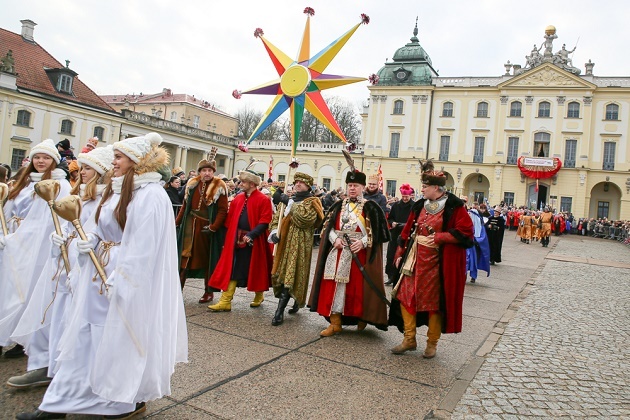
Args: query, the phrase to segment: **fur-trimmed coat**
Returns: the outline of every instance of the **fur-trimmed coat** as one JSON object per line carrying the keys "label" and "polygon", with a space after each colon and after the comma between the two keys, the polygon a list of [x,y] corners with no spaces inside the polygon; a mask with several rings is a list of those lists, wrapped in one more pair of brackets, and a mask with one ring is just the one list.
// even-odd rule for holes
{"label": "fur-trimmed coat", "polygon": [[[443,314],[442,333],[456,333],[461,331],[462,325],[462,313],[463,299],[466,280],[466,249],[473,246],[473,225],[462,200],[450,193],[445,193],[448,194],[443,213],[443,224],[442,231],[435,233],[435,243],[439,245],[441,293],[440,298],[440,310]],[[413,206],[405,226],[399,238],[398,248],[395,258],[402,256],[408,246],[412,230],[424,206],[425,199],[419,199]],[[403,322],[400,310],[400,302],[393,298],[390,310],[389,325],[395,325],[402,333],[403,329]],[[416,326],[427,325],[428,321],[428,312],[417,313]],[[440,237],[449,234],[456,239],[456,243],[447,242]]]}
{"label": "fur-trimmed coat", "polygon": [[[224,182],[216,176],[206,185],[205,200],[207,207],[204,217],[208,219],[208,223],[191,215],[191,211],[199,201],[199,194],[197,190],[200,184],[200,176],[196,176],[188,181],[185,188],[184,203],[180,209],[175,224],[180,227],[178,234],[178,250],[180,257],[185,260],[181,265],[185,263],[188,270],[192,270],[189,277],[201,276],[207,280],[212,273],[219,259],[225,238],[225,231],[224,224],[228,210],[227,188]],[[202,228],[208,225],[210,230],[209,234],[202,233]]]}
{"label": "fur-trimmed coat", "polygon": [[[353,261],[350,275],[351,279],[346,286],[346,302],[342,319],[343,325],[356,325],[360,320],[369,323],[383,330],[387,330],[387,307],[381,298],[369,285]],[[377,203],[366,200],[363,209],[367,231],[371,238],[371,245],[357,253],[360,261],[364,264],[365,270],[384,297],[382,249],[382,244],[390,240],[390,235],[384,213]],[[334,229],[340,214],[343,201],[339,201],[331,206],[322,230],[318,259],[308,305],[311,311],[329,318],[330,310],[334,296],[334,281],[323,279],[327,256],[332,251],[332,245],[329,239],[330,230]],[[358,276],[362,281],[353,281]]]}

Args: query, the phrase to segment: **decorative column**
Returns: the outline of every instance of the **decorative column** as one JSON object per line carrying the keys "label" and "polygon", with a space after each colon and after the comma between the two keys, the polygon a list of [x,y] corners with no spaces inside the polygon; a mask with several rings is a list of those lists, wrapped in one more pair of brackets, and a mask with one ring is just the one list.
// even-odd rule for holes
{"label": "decorative column", "polygon": [[175,156],[173,162],[173,167],[177,167],[181,165],[180,164],[182,147],[183,146],[177,145]]}
{"label": "decorative column", "polygon": [[185,172],[188,172],[186,167],[187,161],[188,150],[191,148],[184,146],[182,148],[180,165]]}

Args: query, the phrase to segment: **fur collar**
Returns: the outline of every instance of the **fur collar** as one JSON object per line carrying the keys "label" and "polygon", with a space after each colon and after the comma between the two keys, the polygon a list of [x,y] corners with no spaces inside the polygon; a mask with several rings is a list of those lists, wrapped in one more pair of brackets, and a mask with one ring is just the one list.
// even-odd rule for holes
{"label": "fur collar", "polygon": [[[206,194],[205,201],[209,205],[217,201],[221,195],[227,195],[227,189],[226,185],[224,181],[217,177],[213,177],[206,189],[205,196]],[[192,178],[187,182],[186,187],[184,199],[186,201],[190,193],[193,189],[197,187],[200,182],[201,176],[199,175]]]}

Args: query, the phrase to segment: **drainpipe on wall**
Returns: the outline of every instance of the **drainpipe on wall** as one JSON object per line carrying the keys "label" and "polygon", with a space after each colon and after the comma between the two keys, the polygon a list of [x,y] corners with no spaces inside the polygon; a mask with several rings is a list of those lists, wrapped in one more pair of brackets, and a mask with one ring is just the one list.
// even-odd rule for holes
{"label": "drainpipe on wall", "polygon": [[429,154],[430,142],[431,132],[432,118],[433,98],[433,89],[430,94],[430,100],[429,119],[427,137],[426,155],[425,157],[428,161]]}

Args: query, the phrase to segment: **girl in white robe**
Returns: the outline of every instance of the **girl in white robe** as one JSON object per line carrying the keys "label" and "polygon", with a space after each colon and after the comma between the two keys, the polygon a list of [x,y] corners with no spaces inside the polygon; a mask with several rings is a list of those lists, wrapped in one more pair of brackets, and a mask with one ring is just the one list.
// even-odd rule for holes
{"label": "girl in white robe", "polygon": [[[29,303],[12,335],[14,341],[28,348],[32,339],[43,333],[49,337],[48,347],[38,349],[44,353],[37,357],[48,358],[46,374],[43,378],[53,377],[55,370],[55,361],[59,354],[57,347],[65,326],[65,312],[71,301],[71,284],[63,266],[60,246],[65,243],[68,250],[70,265],[77,278],[79,273],[77,267],[78,250],[70,244],[79,235],[71,224],[67,222],[66,226],[70,231],[61,236],[53,232],[50,237],[52,244],[52,256],[41,274]],[[83,226],[92,214],[100,200],[105,184],[111,178],[108,174],[114,154],[112,146],[94,149],[89,153],[82,153],[76,158],[82,166],[80,180],[70,193],[74,195],[79,194],[82,203],[81,222]],[[30,378],[25,375],[10,378],[7,384],[12,387],[25,388],[37,383],[38,378]],[[29,352],[29,358],[35,356]]]}
{"label": "girl in white robe", "polygon": [[88,241],[76,240],[76,246],[81,254],[93,249],[99,256],[107,275],[107,292],[100,295],[100,280],[93,281],[95,270],[86,255],[79,258],[80,276],[77,280],[67,326],[59,346],[58,370],[39,408],[40,412],[116,416],[144,411],[144,403],[170,394],[170,379],[177,362],[187,362],[187,335],[182,295],[179,283],[174,217],[168,196],[159,183],[161,177],[156,171],[168,163],[168,154],[159,145],[161,137],[154,132],[146,136],[129,138],[114,144],[114,177],[104,193],[94,218],[85,225]]}
{"label": "girl in white robe", "polygon": [[[32,148],[29,155],[31,162],[26,170],[16,183],[8,198],[6,209],[7,215],[15,221],[15,231],[0,239],[0,346],[5,346],[12,343],[11,336],[29,302],[37,281],[51,254],[51,243],[48,239],[54,227],[50,209],[47,203],[34,193],[34,184],[42,180],[52,179],[57,181],[60,186],[59,199],[70,193],[70,185],[66,178],[66,172],[56,167],[61,158],[52,140],[48,139]],[[27,370],[34,371],[48,366],[48,330],[42,330],[30,342],[25,350],[29,357]]]}

